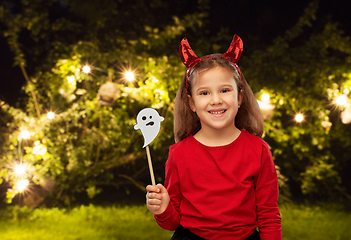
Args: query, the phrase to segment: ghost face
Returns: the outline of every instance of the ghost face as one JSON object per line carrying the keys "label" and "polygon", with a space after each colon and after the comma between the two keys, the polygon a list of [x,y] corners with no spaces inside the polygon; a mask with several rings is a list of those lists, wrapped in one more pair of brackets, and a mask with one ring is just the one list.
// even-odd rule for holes
{"label": "ghost face", "polygon": [[164,120],[164,118],[160,116],[156,110],[151,108],[145,108],[140,111],[137,116],[137,123],[134,127],[135,130],[141,129],[140,130],[143,135],[144,139],[144,144],[143,148],[151,143],[156,137],[157,136],[160,129],[160,122]]}

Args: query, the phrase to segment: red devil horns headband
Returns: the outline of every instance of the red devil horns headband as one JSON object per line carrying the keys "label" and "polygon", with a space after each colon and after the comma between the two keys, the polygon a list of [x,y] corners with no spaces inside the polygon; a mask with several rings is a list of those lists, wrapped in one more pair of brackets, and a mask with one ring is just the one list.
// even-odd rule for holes
{"label": "red devil horns headband", "polygon": [[[186,86],[188,89],[188,78],[191,71],[194,66],[200,62],[204,60],[209,59],[212,57],[210,56],[205,56],[200,58],[195,55],[190,46],[187,39],[185,38],[184,37],[180,44],[179,50],[181,59],[185,66],[187,67]],[[243,49],[243,44],[242,40],[239,36],[235,35],[234,35],[233,39],[228,49],[222,56],[224,58],[231,62],[236,68],[239,74],[241,80],[242,77],[241,72],[237,64],[241,56]]]}

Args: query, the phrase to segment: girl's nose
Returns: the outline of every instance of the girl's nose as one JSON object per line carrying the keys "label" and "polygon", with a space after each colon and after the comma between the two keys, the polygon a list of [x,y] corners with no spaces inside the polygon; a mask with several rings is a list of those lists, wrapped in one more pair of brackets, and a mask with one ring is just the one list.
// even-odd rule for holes
{"label": "girl's nose", "polygon": [[218,95],[220,94],[213,94],[211,100],[210,104],[213,105],[220,104],[224,103],[223,102],[220,96]]}

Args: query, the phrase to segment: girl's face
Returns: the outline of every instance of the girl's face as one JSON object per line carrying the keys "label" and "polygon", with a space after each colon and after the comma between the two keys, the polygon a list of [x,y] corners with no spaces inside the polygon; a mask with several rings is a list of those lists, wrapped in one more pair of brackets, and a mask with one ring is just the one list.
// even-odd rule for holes
{"label": "girl's face", "polygon": [[238,96],[238,89],[232,72],[222,67],[215,67],[197,75],[193,82],[191,92],[193,96],[189,96],[189,103],[191,110],[197,113],[201,123],[201,131],[208,130],[231,130],[236,129],[234,122],[239,107],[242,99],[241,95]]}

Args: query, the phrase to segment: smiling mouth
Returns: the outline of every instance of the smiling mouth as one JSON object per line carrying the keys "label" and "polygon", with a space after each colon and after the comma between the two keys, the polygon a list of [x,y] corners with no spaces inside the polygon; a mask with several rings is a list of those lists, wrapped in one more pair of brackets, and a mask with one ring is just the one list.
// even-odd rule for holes
{"label": "smiling mouth", "polygon": [[219,111],[209,111],[209,113],[216,115],[222,114],[222,113],[226,112],[226,110],[223,110]]}
{"label": "smiling mouth", "polygon": [[146,126],[153,126],[154,124],[153,120],[152,122],[147,123]]}

